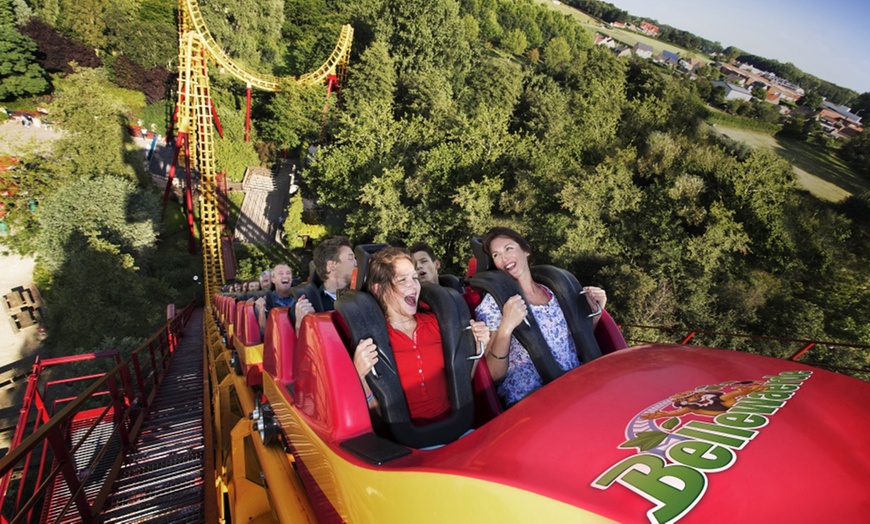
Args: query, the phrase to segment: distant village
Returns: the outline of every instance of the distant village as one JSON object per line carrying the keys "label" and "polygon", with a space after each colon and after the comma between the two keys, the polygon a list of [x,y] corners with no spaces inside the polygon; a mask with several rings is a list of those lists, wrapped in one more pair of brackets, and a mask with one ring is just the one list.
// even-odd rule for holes
{"label": "distant village", "polygon": [[[753,91],[761,87],[766,93],[764,101],[780,106],[780,111],[783,115],[800,114],[805,117],[817,119],[826,134],[834,139],[851,139],[863,131],[861,116],[852,113],[851,108],[824,101],[818,110],[796,105],[806,93],[803,88],[770,72],[760,70],[750,65],[737,62],[733,64],[715,61],[709,65],[719,70],[723,78],[713,82],[714,87],[724,88],[726,100],[737,100],[750,101],[753,97]],[[610,36],[597,32],[594,37],[594,44],[610,48],[616,56],[620,57],[632,55],[671,67],[695,79],[699,69],[708,65],[696,57],[683,58],[672,52],[665,50],[654,56],[653,46],[639,42],[632,47],[619,42]],[[644,20],[638,25],[615,21],[610,24],[613,28],[630,30],[656,38],[660,30],[658,26]]]}

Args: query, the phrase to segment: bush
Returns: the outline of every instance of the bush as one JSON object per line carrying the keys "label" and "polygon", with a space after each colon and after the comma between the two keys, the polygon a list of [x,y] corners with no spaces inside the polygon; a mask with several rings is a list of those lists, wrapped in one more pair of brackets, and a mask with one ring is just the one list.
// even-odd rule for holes
{"label": "bush", "polygon": [[49,72],[60,72],[68,74],[75,72],[70,62],[74,62],[81,67],[97,68],[101,66],[102,62],[95,53],[94,49],[62,35],[49,25],[38,18],[32,17],[25,25],[20,28],[21,33],[29,37],[37,43],[37,59],[44,69]]}

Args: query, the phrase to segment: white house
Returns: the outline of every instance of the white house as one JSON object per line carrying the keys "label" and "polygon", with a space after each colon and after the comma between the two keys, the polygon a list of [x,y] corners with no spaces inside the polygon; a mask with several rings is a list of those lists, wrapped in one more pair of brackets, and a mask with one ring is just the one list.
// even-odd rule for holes
{"label": "white house", "polygon": [[725,100],[743,100],[748,101],[752,99],[752,93],[747,88],[737,85],[721,81],[713,82],[714,87],[725,87]]}
{"label": "white house", "polygon": [[633,49],[636,56],[646,59],[651,59],[653,52],[653,48],[649,45],[638,42]]}

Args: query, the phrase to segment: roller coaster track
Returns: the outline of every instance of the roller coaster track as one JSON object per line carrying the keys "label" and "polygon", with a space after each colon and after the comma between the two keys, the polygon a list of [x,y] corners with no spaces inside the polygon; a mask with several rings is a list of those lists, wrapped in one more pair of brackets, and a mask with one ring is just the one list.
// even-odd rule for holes
{"label": "roller coaster track", "polygon": [[180,154],[184,154],[186,173],[185,203],[192,252],[195,252],[193,201],[191,191],[191,169],[197,169],[200,177],[200,230],[204,271],[204,288],[207,304],[224,280],[221,240],[220,214],[218,208],[213,126],[217,117],[209,89],[207,62],[210,58],[225,71],[246,84],[249,90],[255,88],[272,92],[280,91],[283,85],[293,81],[305,87],[336,79],[341,82],[346,73],[353,33],[351,25],[343,25],[336,47],[324,63],[314,71],[298,77],[276,77],[251,71],[232,59],[214,39],[205,23],[197,0],[178,0],[179,63],[175,129],[176,133],[176,158],[168,176],[167,195]]}
{"label": "roller coaster track", "polygon": [[292,77],[278,77],[252,72],[236,62],[226,54],[211,35],[206,25],[196,0],[181,0],[180,11],[185,13],[189,20],[189,28],[207,52],[210,57],[228,72],[240,80],[256,88],[267,91],[279,91],[283,83],[296,80],[300,85],[308,86],[322,83],[332,74],[337,74],[339,67],[347,62],[353,37],[353,28],[349,25],[344,25],[341,30],[339,38],[335,48],[329,57],[317,70],[300,76],[297,80]]}

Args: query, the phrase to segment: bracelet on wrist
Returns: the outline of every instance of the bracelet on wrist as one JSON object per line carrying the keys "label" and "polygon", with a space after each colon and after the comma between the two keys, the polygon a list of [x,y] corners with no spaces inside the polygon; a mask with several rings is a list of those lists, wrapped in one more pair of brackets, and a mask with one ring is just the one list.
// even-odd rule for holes
{"label": "bracelet on wrist", "polygon": [[495,352],[490,351],[490,355],[496,359],[500,360],[504,360],[508,358],[510,353],[507,354],[503,356],[499,356],[494,353]]}
{"label": "bracelet on wrist", "polygon": [[370,392],[366,398],[366,403],[368,403],[372,401],[374,397],[374,393],[372,392]]}

